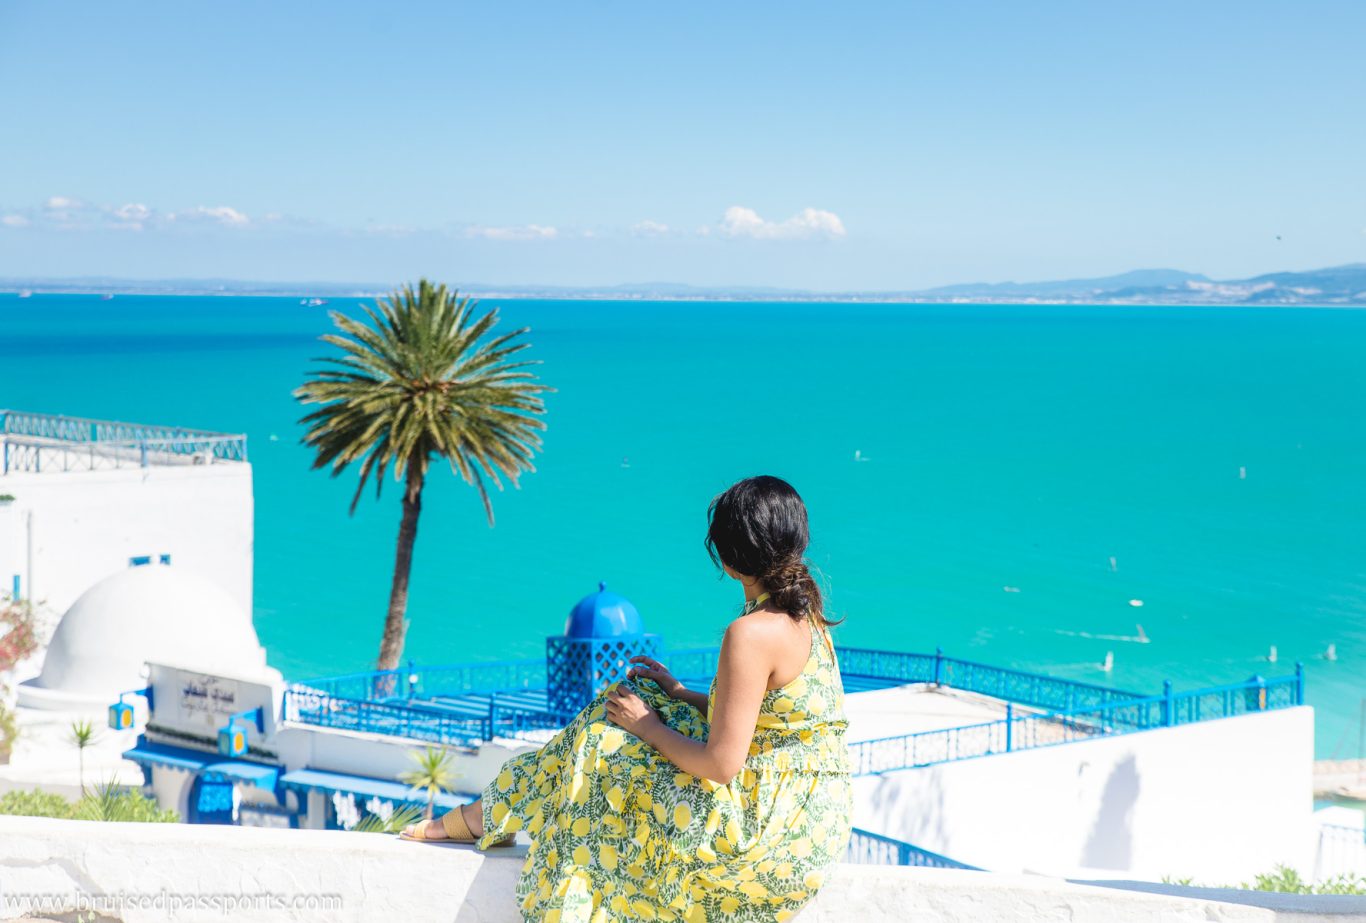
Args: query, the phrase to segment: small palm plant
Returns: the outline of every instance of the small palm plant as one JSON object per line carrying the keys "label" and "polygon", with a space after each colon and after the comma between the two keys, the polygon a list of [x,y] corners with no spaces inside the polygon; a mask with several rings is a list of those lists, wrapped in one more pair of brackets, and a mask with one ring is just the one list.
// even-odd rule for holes
{"label": "small palm plant", "polygon": [[530,471],[544,425],[541,394],[549,390],[526,368],[537,363],[516,358],[529,344],[521,339],[527,328],[495,335],[496,309],[478,315],[476,302],[422,279],[415,290],[409,285],[364,311],[363,321],[332,311],[331,318],[338,331],[320,338],[343,353],[317,360],[325,366],[294,392],[300,403],[323,405],[300,420],[307,428],[303,441],[316,451],[313,468],[329,468],[336,477],[353,462],[360,462],[359,482],[350,506],[353,512],[372,473],[378,494],[387,469],[405,483],[391,592],[377,664],[380,671],[397,668],[405,641],[408,588],[424,485],[432,458],[446,458],[454,471],[479,492],[490,527],[495,522],[487,482],[501,489],[503,477],[516,485],[521,474]]}
{"label": "small palm plant", "polygon": [[70,740],[78,750],[79,780],[81,791],[85,792],[84,779],[84,750],[96,742],[98,736],[91,721],[87,719],[73,721],[70,727]]}
{"label": "small palm plant", "polygon": [[427,802],[424,817],[430,820],[433,814],[435,798],[443,791],[450,790],[454,781],[454,774],[451,768],[449,751],[428,746],[421,754],[413,753],[415,768],[400,775],[399,780],[410,787],[425,790],[427,794]]}
{"label": "small palm plant", "polygon": [[369,813],[364,817],[352,828],[352,832],[367,832],[393,834],[416,822],[423,817],[423,811],[421,807],[414,805],[404,805],[395,808],[388,815]]}

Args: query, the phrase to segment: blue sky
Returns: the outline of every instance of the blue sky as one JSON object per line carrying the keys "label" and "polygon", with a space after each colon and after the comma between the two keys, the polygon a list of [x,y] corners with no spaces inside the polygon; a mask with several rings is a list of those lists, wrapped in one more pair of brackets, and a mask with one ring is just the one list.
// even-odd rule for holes
{"label": "blue sky", "polygon": [[1229,277],[1366,260],[1366,3],[500,3],[0,0],[0,276],[213,277],[391,282],[425,274],[457,282],[593,285],[665,280],[707,285],[770,285],[835,290],[915,288],[954,282],[1087,276],[1162,265]]}

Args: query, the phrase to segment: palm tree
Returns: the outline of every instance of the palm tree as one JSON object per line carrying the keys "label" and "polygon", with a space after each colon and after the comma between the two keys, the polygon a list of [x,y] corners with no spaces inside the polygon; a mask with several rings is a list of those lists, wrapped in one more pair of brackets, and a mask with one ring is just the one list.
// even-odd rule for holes
{"label": "palm tree", "polygon": [[400,774],[399,781],[413,788],[427,790],[427,804],[424,817],[432,819],[435,798],[442,791],[450,789],[454,781],[454,775],[450,766],[450,755],[448,751],[427,746],[421,754],[413,753],[415,766],[413,770]]}
{"label": "palm tree", "polygon": [[70,727],[70,740],[78,748],[79,778],[80,788],[84,793],[84,750],[95,742],[97,735],[91,721],[87,719],[73,721]]}
{"label": "palm tree", "polygon": [[490,527],[495,523],[487,481],[502,489],[502,476],[516,484],[521,473],[535,470],[531,459],[540,446],[544,405],[539,395],[550,390],[525,368],[538,363],[513,357],[530,344],[520,338],[529,328],[491,336],[497,320],[497,309],[476,316],[476,302],[422,279],[416,291],[409,285],[364,311],[365,321],[332,312],[330,317],[339,332],[322,336],[322,341],[342,349],[343,356],[316,360],[326,365],[294,393],[300,402],[323,404],[300,420],[308,427],[303,442],[316,450],[313,469],[329,467],[335,477],[354,461],[361,460],[359,482],[349,510],[353,513],[369,477],[374,474],[377,497],[387,468],[405,482],[390,599],[377,664],[380,670],[396,669],[404,646],[409,579],[425,480],[432,457],[445,457],[455,472],[479,491]]}

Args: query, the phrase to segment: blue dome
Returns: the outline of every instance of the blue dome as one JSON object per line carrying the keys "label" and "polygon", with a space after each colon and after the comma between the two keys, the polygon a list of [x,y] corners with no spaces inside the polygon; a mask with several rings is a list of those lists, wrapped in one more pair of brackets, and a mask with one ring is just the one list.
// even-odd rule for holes
{"label": "blue dome", "polygon": [[608,591],[605,582],[600,582],[599,591],[583,598],[574,606],[566,623],[564,636],[578,638],[595,638],[642,635],[644,630],[642,620],[635,606],[621,595]]}

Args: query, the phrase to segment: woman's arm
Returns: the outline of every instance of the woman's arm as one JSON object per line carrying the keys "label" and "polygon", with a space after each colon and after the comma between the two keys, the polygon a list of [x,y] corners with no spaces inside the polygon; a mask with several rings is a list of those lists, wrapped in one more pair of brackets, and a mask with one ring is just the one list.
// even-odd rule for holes
{"label": "woman's arm", "polygon": [[770,629],[757,620],[741,619],[731,623],[723,640],[718,664],[717,687],[709,738],[705,743],[685,736],[666,726],[654,711],[625,686],[617,686],[607,699],[608,716],[612,721],[656,748],[664,757],[685,772],[723,784],[730,782],[743,766],[753,739],[760,708],[773,668],[773,647],[769,637]]}
{"label": "woman's arm", "polygon": [[708,694],[696,691],[684,687],[673,697],[692,706],[705,716],[708,708]]}

